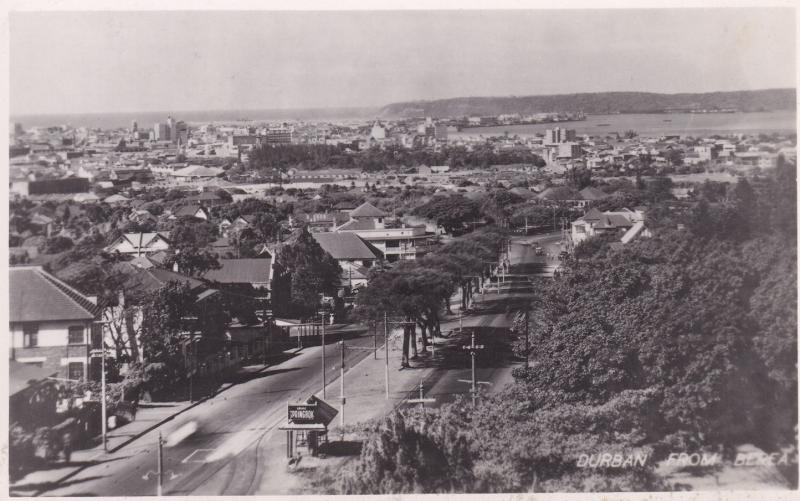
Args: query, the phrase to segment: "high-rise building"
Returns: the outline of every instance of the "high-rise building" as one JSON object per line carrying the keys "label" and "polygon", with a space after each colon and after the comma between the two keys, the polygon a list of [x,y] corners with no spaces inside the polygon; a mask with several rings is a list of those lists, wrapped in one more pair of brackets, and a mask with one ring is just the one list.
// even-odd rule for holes
{"label": "high-rise building", "polygon": [[271,127],[266,130],[263,139],[266,144],[291,144],[292,142],[294,129],[291,127],[287,127],[284,126],[280,127]]}
{"label": "high-rise building", "polygon": [[555,128],[546,130],[545,135],[545,144],[557,144],[567,142],[574,142],[576,139],[576,131],[573,129],[562,129],[557,127]]}
{"label": "high-rise building", "polygon": [[131,128],[131,132],[134,133],[138,132],[138,124],[136,120],[133,120],[132,123]]}
{"label": "high-rise building", "polygon": [[172,142],[178,145],[185,146],[188,141],[188,128],[187,124],[183,121],[179,121],[174,124],[171,130],[171,138]]}
{"label": "high-rise building", "polygon": [[153,128],[154,132],[154,136],[156,141],[170,141],[170,129],[168,124],[164,123],[156,123]]}
{"label": "high-rise building", "polygon": [[18,137],[24,134],[24,129],[22,124],[20,123],[15,123],[14,126],[14,133],[15,137]]}
{"label": "high-rise building", "polygon": [[448,139],[448,127],[444,124],[437,124],[435,127],[434,134],[436,141],[446,143]]}

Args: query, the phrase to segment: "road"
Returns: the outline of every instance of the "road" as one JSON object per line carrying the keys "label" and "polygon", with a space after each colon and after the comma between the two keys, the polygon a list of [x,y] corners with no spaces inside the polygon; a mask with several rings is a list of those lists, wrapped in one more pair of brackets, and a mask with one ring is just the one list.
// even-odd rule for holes
{"label": "road", "polygon": [[[265,491],[259,484],[267,457],[282,453],[273,449],[276,428],[286,420],[286,403],[307,398],[321,389],[321,346],[313,346],[285,352],[287,360],[253,375],[133,442],[117,452],[98,457],[97,462],[56,487],[41,486],[45,496],[89,496],[108,495],[121,496],[154,495],[156,491],[157,440],[159,431],[166,438],[192,425],[198,428],[177,444],[164,448],[164,494],[178,495],[201,494],[243,495]],[[515,310],[522,307],[531,294],[529,286],[511,287],[512,283],[527,283],[527,278],[517,277],[502,286],[499,292],[489,292],[480,298],[476,314],[464,317],[465,333],[440,341],[437,359],[438,365],[431,378],[428,395],[437,399],[437,406],[469,393],[470,384],[460,382],[471,377],[468,353],[460,347],[469,343],[468,327],[476,329],[477,343],[486,345],[477,358],[477,380],[491,382],[490,391],[497,391],[511,381],[511,368],[520,362],[511,354],[509,329]],[[553,255],[557,255],[560,235],[513,238],[510,257],[512,274],[541,273],[553,261],[544,256],[537,256],[528,242],[537,241]],[[327,345],[327,379],[329,383],[338,378],[339,350],[331,339]],[[359,360],[371,355],[370,350],[348,350],[346,354],[346,366],[353,367]],[[348,346],[373,347],[374,339],[369,335],[357,335],[347,340]],[[458,326],[457,320],[443,324],[443,331],[449,331]]]}
{"label": "road", "polygon": [[[306,398],[321,389],[321,346],[306,347],[295,355],[293,350],[286,352],[288,359],[274,367],[269,367],[179,416],[114,453],[98,459],[98,464],[85,469],[56,488],[44,491],[44,496],[131,496],[156,494],[157,437],[159,432],[166,437],[187,426],[196,425],[198,429],[188,438],[174,446],[164,448],[165,494],[181,495],[191,493],[229,463],[236,460],[239,485],[247,485],[247,475],[252,475],[252,481],[256,481],[256,462],[246,460],[264,436],[286,420],[286,403]],[[335,341],[326,339],[326,374],[328,383],[338,378],[340,354]],[[364,357],[373,355],[368,350],[346,351],[346,365],[353,366]],[[347,339],[348,346],[373,347],[372,335],[361,335]]]}

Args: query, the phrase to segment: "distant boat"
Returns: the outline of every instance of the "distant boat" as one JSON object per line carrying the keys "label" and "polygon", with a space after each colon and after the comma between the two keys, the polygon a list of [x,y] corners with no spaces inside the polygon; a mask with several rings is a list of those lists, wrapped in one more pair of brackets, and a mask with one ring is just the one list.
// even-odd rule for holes
{"label": "distant boat", "polygon": [[602,124],[597,124],[597,126],[602,127],[609,126],[612,124],[606,123],[600,123]]}

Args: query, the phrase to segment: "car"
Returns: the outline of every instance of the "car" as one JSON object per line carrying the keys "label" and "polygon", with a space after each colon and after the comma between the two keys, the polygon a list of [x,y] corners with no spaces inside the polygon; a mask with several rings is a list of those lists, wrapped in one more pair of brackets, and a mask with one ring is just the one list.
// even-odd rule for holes
{"label": "car", "polygon": [[561,251],[558,256],[560,260],[563,260],[568,258],[569,257],[569,253],[566,251]]}
{"label": "car", "polygon": [[544,250],[541,246],[537,245],[534,248],[535,254],[538,255],[542,255],[544,254]]}

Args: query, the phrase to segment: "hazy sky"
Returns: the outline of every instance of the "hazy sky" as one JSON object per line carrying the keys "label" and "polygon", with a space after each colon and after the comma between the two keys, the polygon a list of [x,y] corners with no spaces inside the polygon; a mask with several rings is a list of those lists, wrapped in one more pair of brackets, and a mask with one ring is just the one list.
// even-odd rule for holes
{"label": "hazy sky", "polygon": [[177,12],[12,13],[10,25],[10,108],[11,114],[371,106],[398,101],[466,96],[524,95],[603,91],[701,92],[795,86],[795,32],[793,9],[664,9],[652,10],[333,12]]}

